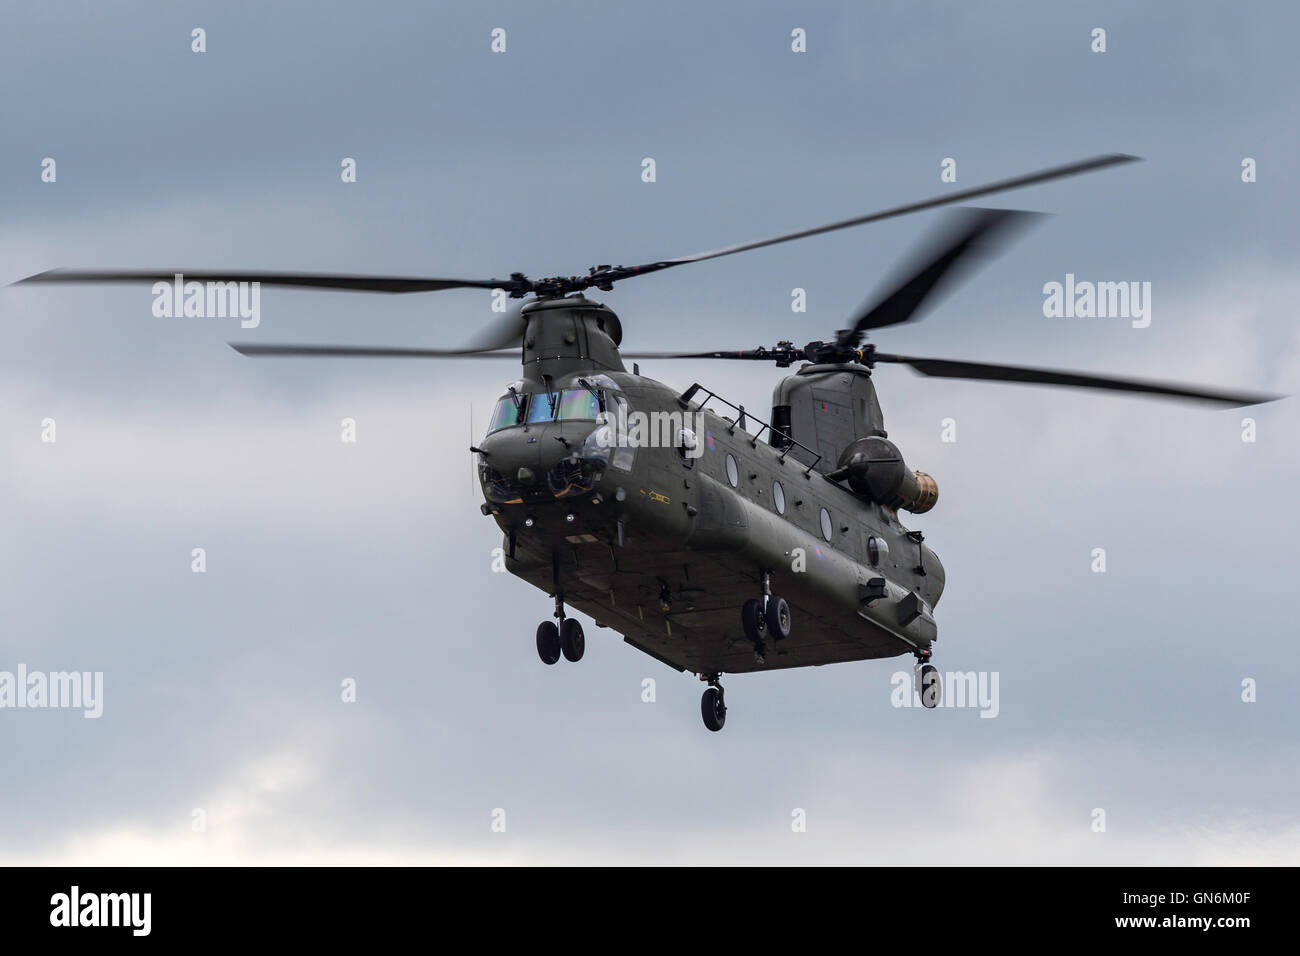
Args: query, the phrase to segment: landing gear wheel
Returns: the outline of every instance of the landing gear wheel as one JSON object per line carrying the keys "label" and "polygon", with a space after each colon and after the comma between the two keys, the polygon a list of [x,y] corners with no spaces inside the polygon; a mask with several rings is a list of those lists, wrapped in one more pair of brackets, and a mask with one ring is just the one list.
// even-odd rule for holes
{"label": "landing gear wheel", "polygon": [[555,623],[551,621],[544,621],[537,627],[536,642],[538,654],[544,664],[553,665],[559,660],[561,652],[561,641],[559,631]]}
{"label": "landing gear wheel", "polygon": [[559,630],[559,645],[565,658],[571,662],[578,662],[582,658],[585,648],[585,639],[583,630],[578,620],[567,618],[561,622]]}
{"label": "landing gear wheel", "polygon": [[766,628],[776,641],[783,640],[791,634],[792,618],[790,608],[786,601],[782,598],[772,595],[768,599],[765,615]]}
{"label": "landing gear wheel", "polygon": [[717,687],[708,687],[702,695],[701,704],[702,715],[705,726],[712,732],[720,731],[724,727],[726,716],[726,708],[721,688]]}
{"label": "landing gear wheel", "polygon": [[746,637],[756,645],[761,645],[766,633],[767,625],[762,601],[758,599],[749,599],[742,605],[742,625]]}
{"label": "landing gear wheel", "polygon": [[933,664],[926,663],[921,666],[920,678],[921,692],[921,701],[924,707],[931,709],[936,708],[941,701],[942,693],[942,688],[937,668]]}

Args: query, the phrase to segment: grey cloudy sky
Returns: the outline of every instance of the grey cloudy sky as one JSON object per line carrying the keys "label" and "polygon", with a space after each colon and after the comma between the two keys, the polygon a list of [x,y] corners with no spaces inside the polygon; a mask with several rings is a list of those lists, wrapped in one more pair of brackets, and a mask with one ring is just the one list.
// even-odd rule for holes
{"label": "grey cloudy sky", "polygon": [[[699,686],[591,626],[582,664],[543,668],[532,646],[550,599],[490,567],[497,526],[479,514],[466,447],[513,368],[509,363],[252,362],[226,348],[226,340],[456,345],[490,315],[484,292],[400,297],[264,291],[258,330],[225,319],[154,319],[148,288],[0,288],[7,347],[0,353],[0,669],[104,671],[104,712],[0,710],[0,860],[8,862],[582,862],[1143,863],[1300,862],[1294,594],[1298,415],[1294,399],[1254,409],[1259,441],[1240,441],[1242,414],[1032,388],[925,380],[891,367],[876,377],[892,439],[942,487],[938,508],[915,520],[948,568],[936,658],[942,669],[1000,673],[1000,715],[892,708],[890,679],[907,658],[731,678],[727,730],[714,736],[699,725]],[[1292,6],[1080,4],[600,4],[8,3],[0,13],[0,283],[54,266],[272,268],[464,276],[539,275],[677,256],[939,193],[939,161],[956,157],[961,187],[1103,152],[1133,152],[1146,162],[997,199],[1054,214],[920,322],[876,337],[891,351],[1103,370],[1292,392],[1300,387],[1295,36],[1300,17]],[[608,295],[636,349],[737,348],[830,334],[937,217],[929,213],[626,282]],[[1042,285],[1065,277],[1152,282],[1152,322],[1043,318]],[[780,377],[774,369],[643,361],[642,372],[684,388],[694,380],[759,409]],[[339,442],[341,418],[358,420],[357,444]],[[790,312],[791,288],[808,289],[808,313]],[[358,160],[358,183],[340,183],[342,157]],[[1258,160],[1258,183],[1241,183],[1242,157]],[[208,573],[190,573],[192,548],[207,549]],[[358,681],[358,702],[339,702],[340,680]],[[492,28],[507,29],[507,53],[489,52]],[[1095,26],[1108,29],[1108,52],[1089,52]],[[190,53],[191,28],[207,30],[207,53]],[[1090,573],[1094,547],[1107,549],[1108,573]],[[790,52],[792,28],[807,30],[808,52]],[[57,183],[40,182],[42,158],[57,160]],[[658,182],[640,182],[644,156],[656,158]],[[957,420],[958,442],[940,442],[942,419]],[[494,807],[508,811],[507,833],[490,832]],[[1245,677],[1258,680],[1258,702],[1241,703]],[[44,418],[57,420],[57,443],[40,442]],[[1091,832],[1092,809],[1106,809],[1107,833]],[[807,833],[791,832],[792,809],[807,811]],[[207,811],[207,832],[191,832],[192,809]],[[657,702],[640,700],[645,677],[657,679]]]}

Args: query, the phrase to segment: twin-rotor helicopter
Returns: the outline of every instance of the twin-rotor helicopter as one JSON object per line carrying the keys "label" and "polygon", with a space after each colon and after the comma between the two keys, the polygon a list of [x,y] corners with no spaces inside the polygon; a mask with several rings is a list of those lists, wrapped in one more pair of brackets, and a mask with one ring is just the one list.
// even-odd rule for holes
{"label": "twin-rotor helicopter", "polygon": [[[952,214],[939,238],[891,285],[861,308],[842,330],[825,340],[708,352],[622,352],[623,325],[613,310],[585,295],[634,277],[1127,163],[1136,157],[1111,154],[772,238],[635,266],[596,265],[582,275],[474,280],[303,273],[182,271],[189,281],[258,282],[271,286],[396,293],[466,288],[499,289],[518,302],[469,349],[433,349],[237,343],[232,347],[247,356],[462,358],[516,358],[523,373],[500,394],[486,434],[474,448],[485,514],[500,526],[507,570],[554,598],[553,615],[536,628],[536,652],[546,665],[583,658],[586,636],[573,608],[667,666],[706,681],[700,709],[707,729],[720,731],[728,715],[721,675],[913,654],[924,705],[937,704],[938,673],[931,660],[938,630],[933,613],[945,586],[945,570],[921,533],[904,527],[899,512],[923,513],[935,506],[939,489],[933,476],[909,468],[885,429],[872,372],[878,364],[904,364],[925,376],[1110,390],[1229,407],[1269,401],[1278,396],[1057,370],[913,356],[878,351],[867,332],[911,321],[940,291],[1032,216],[1015,210],[963,209]],[[682,391],[627,370],[624,359],[736,359],[798,369],[777,383],[767,421],[696,383]],[[26,283],[169,281],[179,270],[56,270],[21,280]]]}

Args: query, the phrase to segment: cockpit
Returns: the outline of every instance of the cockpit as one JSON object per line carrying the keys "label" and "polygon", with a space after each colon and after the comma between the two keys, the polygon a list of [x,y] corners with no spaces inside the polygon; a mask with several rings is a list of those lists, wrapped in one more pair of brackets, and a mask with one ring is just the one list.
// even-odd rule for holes
{"label": "cockpit", "polygon": [[[513,503],[537,496],[562,498],[591,491],[607,466],[629,471],[634,453],[630,443],[618,440],[628,404],[614,381],[597,372],[549,390],[524,391],[525,382],[518,381],[509,386],[493,410],[480,459],[480,474],[490,500]],[[550,427],[555,443],[529,432]]]}

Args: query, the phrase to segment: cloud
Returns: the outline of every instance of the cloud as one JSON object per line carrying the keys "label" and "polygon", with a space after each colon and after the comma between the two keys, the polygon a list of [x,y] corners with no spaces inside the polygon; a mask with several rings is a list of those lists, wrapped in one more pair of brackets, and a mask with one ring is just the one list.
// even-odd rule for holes
{"label": "cloud", "polygon": [[[90,398],[53,400],[31,393],[11,396],[9,430],[0,437],[1,484],[14,504],[35,512],[122,523],[191,521],[200,514],[209,523],[263,526],[289,523],[347,525],[399,522],[445,500],[464,506],[474,483],[469,433],[471,402],[445,388],[415,390],[399,386],[320,395],[305,404],[274,396],[262,398],[229,394],[216,401],[197,396],[165,405],[145,404],[125,413]],[[56,442],[43,442],[43,420],[54,418]],[[344,419],[354,421],[356,442],[344,442]]]}
{"label": "cloud", "polygon": [[[314,793],[333,785],[296,751],[269,751],[221,785],[208,802],[207,831],[193,833],[186,813],[166,828],[128,820],[8,858],[18,865],[118,866],[123,865],[423,866],[458,865],[761,865],[773,862],[904,867],[925,865],[1092,866],[1295,864],[1300,860],[1300,827],[1258,815],[1213,821],[1201,815],[1161,821],[1159,813],[1108,808],[1104,833],[1093,830],[1094,808],[1067,790],[1073,771],[1045,752],[965,760],[942,773],[942,786],[933,786],[935,774],[899,772],[866,780],[862,766],[840,761],[828,779],[801,782],[813,800],[784,810],[760,798],[761,815],[742,808],[733,820],[718,819],[701,831],[689,820],[646,825],[635,806],[625,806],[621,822],[564,816],[550,826],[544,818],[506,818],[506,831],[493,833],[487,806],[460,829],[432,840],[418,823],[394,827],[374,818],[346,824],[342,818],[320,813]],[[791,825],[800,810],[806,829],[797,833]]]}

